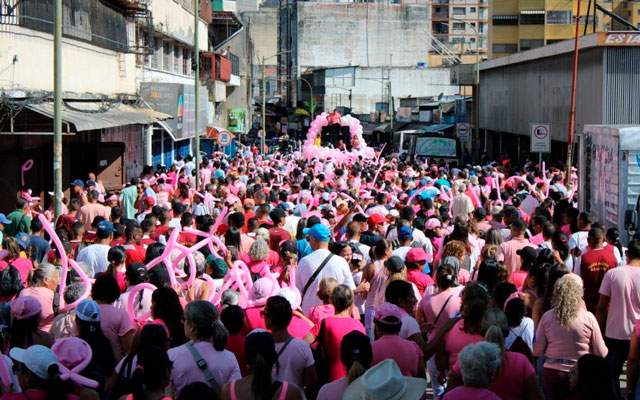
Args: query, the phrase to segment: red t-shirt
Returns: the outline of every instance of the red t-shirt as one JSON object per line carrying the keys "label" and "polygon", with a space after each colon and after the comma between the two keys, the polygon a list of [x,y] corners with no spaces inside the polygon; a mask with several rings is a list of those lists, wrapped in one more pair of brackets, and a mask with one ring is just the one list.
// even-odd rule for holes
{"label": "red t-shirt", "polygon": [[155,230],[150,236],[151,239],[158,240],[160,236],[164,235],[170,227],[168,226],[157,226],[155,229]]}
{"label": "red t-shirt", "polygon": [[136,262],[145,263],[146,250],[142,246],[135,244],[124,244],[123,246],[125,250],[126,255],[125,264],[129,265]]}
{"label": "red t-shirt", "polygon": [[269,229],[270,236],[269,245],[270,249],[277,252],[278,251],[280,242],[286,240],[290,240],[291,236],[289,232],[283,229],[278,227],[273,228]]}
{"label": "red t-shirt", "polygon": [[617,260],[614,253],[614,246],[609,245],[600,249],[588,251],[581,255],[580,274],[584,283],[584,300],[588,311],[595,314],[596,309],[599,299],[599,289],[605,274],[609,270],[617,266]]}
{"label": "red t-shirt", "polygon": [[415,284],[420,294],[420,296],[424,296],[424,291],[426,288],[434,283],[433,279],[429,275],[424,273],[418,269],[411,269],[407,268],[407,276],[406,280],[411,283]]}
{"label": "red t-shirt", "polygon": [[[334,381],[347,375],[346,368],[340,359],[340,344],[345,335],[354,330],[366,334],[364,327],[360,322],[352,318],[344,318],[332,316],[324,319],[324,336],[323,343],[327,355],[329,368],[329,381]],[[311,331],[314,337],[318,336],[322,324],[316,324]]]}
{"label": "red t-shirt", "polygon": [[196,243],[198,242],[198,237],[196,234],[184,232],[181,232],[178,237],[177,242],[187,247],[191,247],[192,246]]}
{"label": "red t-shirt", "polygon": [[69,234],[72,232],[72,227],[73,223],[77,220],[76,217],[65,214],[60,216],[56,225],[56,228],[61,227],[65,228]]}
{"label": "red t-shirt", "polygon": [[245,225],[242,231],[242,232],[246,234],[248,230],[247,227],[248,220],[256,216],[256,214],[252,211],[247,211],[244,213],[245,221]]}
{"label": "red t-shirt", "polygon": [[248,372],[245,360],[245,348],[246,336],[241,333],[236,334],[231,334],[228,336],[227,343],[225,349],[233,353],[236,358],[241,371],[241,376],[247,376]]}
{"label": "red t-shirt", "polygon": [[119,238],[111,241],[110,245],[111,247],[120,246],[124,246],[125,242],[125,239],[123,238]]}

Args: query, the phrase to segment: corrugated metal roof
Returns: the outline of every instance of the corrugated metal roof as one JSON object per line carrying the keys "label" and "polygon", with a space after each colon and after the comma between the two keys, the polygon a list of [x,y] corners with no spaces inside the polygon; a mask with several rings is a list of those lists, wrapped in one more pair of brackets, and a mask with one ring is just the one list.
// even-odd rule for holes
{"label": "corrugated metal roof", "polygon": [[[137,124],[147,125],[160,121],[173,118],[173,116],[145,108],[138,108],[133,106],[120,104],[103,110],[103,103],[93,102],[66,102],[72,109],[63,104],[62,109],[62,118],[63,122],[72,124],[78,132],[83,131],[96,130],[113,127]],[[53,119],[54,115],[52,102],[28,105],[27,108],[33,111]]]}

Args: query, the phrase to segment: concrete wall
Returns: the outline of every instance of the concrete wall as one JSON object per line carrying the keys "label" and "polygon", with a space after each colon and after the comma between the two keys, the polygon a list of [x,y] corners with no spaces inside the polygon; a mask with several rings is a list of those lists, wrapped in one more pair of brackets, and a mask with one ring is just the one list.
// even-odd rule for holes
{"label": "concrete wall", "polygon": [[315,68],[343,66],[347,65],[377,67],[390,65],[390,54],[393,54],[393,66],[416,66],[418,62],[428,61],[429,42],[425,33],[430,30],[430,6],[418,4],[352,3],[337,4],[327,3],[298,2],[298,64],[302,72],[309,67]]}
{"label": "concrete wall", "polygon": [[[446,68],[436,68],[432,69],[412,68],[394,68],[390,75],[392,95],[397,109],[399,102],[398,98],[436,96],[442,93],[446,95],[458,94],[458,86],[450,85],[450,71]],[[376,103],[389,101],[389,94],[387,85],[389,74],[389,70],[378,68],[356,68],[355,86],[349,87],[352,91],[352,107],[354,113],[361,114],[375,112]],[[327,86],[324,98],[325,111],[329,111],[339,106],[349,107],[349,91]],[[385,80],[380,81],[383,75]]]}
{"label": "concrete wall", "polygon": [[[194,30],[194,17],[193,13],[174,1],[165,0],[161,1],[152,1],[150,7],[153,17],[155,31],[160,32],[177,40],[193,46]],[[200,19],[198,27],[199,41],[199,47],[201,51],[206,51],[208,46],[208,31],[206,23]]]}
{"label": "concrete wall", "polygon": [[[277,45],[278,13],[278,9],[274,7],[262,7],[259,11],[243,12],[242,18],[249,32],[249,36],[253,46],[254,65],[260,64],[262,57],[269,57],[278,53]],[[266,63],[272,65],[277,64],[275,56]]]}
{"label": "concrete wall", "polygon": [[[62,47],[62,91],[82,93],[86,92],[109,95],[118,94],[132,94],[136,93],[135,74],[135,56],[104,49],[90,44],[65,38]],[[15,89],[53,91],[53,39],[52,35],[16,26],[5,25],[0,33],[0,88],[7,90]],[[13,64],[14,56],[17,56],[17,62]]]}

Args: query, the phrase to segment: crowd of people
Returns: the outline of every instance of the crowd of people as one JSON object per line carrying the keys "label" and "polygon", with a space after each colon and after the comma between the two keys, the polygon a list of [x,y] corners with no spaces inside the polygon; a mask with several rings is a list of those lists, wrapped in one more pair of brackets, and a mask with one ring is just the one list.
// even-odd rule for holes
{"label": "crowd of people", "polygon": [[[109,192],[92,173],[87,181],[74,179],[58,219],[24,188],[17,194],[16,210],[0,217],[0,317],[4,363],[0,363],[0,399],[313,399],[419,399],[431,396],[437,399],[601,399],[636,398],[640,340],[640,237],[622,246],[618,232],[577,207],[578,189],[575,173],[565,179],[564,171],[528,163],[518,166],[508,161],[477,166],[430,160],[296,160],[294,155],[277,153],[266,157],[248,152],[232,157],[217,153],[196,159],[188,157],[168,166],[147,167],[124,188]],[[627,365],[626,389],[619,387],[625,361]]]}

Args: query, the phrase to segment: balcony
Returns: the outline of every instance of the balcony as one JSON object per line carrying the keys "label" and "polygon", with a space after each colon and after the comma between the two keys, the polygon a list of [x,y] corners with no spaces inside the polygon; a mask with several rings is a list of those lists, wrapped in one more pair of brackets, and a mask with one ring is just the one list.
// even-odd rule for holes
{"label": "balcony", "polygon": [[209,52],[200,52],[200,79],[204,81],[221,81],[235,86],[239,86],[239,58],[232,54],[226,56]]}

